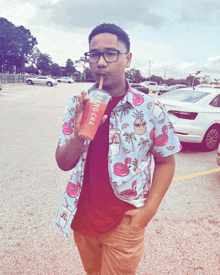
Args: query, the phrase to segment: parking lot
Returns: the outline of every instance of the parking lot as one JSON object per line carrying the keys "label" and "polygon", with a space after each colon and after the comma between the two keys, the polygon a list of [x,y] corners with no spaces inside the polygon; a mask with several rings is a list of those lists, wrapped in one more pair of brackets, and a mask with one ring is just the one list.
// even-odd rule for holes
{"label": "parking lot", "polygon": [[[62,196],[72,172],[62,172],[57,166],[54,156],[60,133],[66,106],[69,98],[92,84],[80,83],[70,84],[60,83],[54,87],[20,84],[2,86],[0,93],[0,112],[1,128],[0,135],[1,145],[0,172],[2,211],[1,228],[2,234],[2,258],[0,266],[2,275],[23,274],[54,274],[59,275],[68,274],[77,275],[84,274],[78,253],[71,234],[68,239],[63,238],[62,234],[54,223]],[[208,152],[203,152],[200,147],[194,144],[184,144],[182,151],[176,155],[176,169],[173,181],[156,215],[146,228],[145,245],[145,252],[138,271],[138,275],[186,275],[197,274],[216,275],[220,274],[220,170],[216,163],[216,151]]]}

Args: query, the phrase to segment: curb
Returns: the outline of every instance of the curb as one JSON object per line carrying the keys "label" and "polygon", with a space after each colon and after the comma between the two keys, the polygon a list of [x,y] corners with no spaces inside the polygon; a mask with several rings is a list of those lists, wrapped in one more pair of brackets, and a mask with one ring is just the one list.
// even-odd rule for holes
{"label": "curb", "polygon": [[20,83],[12,83],[2,84],[0,85],[8,87],[9,86],[22,85],[27,84],[24,82]]}

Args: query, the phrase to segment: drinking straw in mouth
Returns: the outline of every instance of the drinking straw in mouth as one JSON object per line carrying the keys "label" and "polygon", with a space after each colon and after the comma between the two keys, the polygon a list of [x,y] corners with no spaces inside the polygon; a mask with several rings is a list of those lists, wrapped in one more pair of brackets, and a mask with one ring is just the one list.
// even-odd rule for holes
{"label": "drinking straw in mouth", "polygon": [[102,89],[103,84],[104,80],[104,76],[102,74],[100,77],[99,85],[99,89]]}

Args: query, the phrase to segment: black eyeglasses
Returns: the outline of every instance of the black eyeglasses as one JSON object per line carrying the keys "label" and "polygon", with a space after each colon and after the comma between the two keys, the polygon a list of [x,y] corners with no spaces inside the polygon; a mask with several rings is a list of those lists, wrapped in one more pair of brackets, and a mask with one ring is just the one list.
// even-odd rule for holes
{"label": "black eyeglasses", "polygon": [[120,54],[127,54],[127,52],[120,51],[116,50],[107,50],[109,51],[99,52],[88,52],[84,53],[86,61],[91,64],[96,63],[98,62],[101,56],[103,56],[104,60],[108,63],[115,62],[117,62]]}

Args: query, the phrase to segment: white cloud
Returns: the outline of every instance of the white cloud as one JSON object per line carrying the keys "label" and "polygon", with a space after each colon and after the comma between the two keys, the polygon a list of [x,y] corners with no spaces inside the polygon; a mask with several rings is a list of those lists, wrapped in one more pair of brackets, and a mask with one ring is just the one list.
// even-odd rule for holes
{"label": "white cloud", "polygon": [[[216,24],[220,18],[219,14],[220,8],[219,0],[191,0],[187,1],[183,0],[178,1],[170,0],[139,0],[135,1],[131,0],[42,0],[35,1],[29,0],[1,0],[0,16],[6,18],[16,26],[22,25],[31,31],[32,35],[37,38],[38,43],[38,47],[42,53],[48,53],[52,58],[53,62],[57,63],[61,66],[65,65],[67,59],[70,58],[74,61],[80,58],[88,49],[88,36],[92,29],[99,23],[108,22],[117,24],[126,30],[130,35],[133,58],[131,66],[141,71],[142,75],[148,77],[149,73],[149,61],[151,61],[151,74],[158,75],[163,77],[166,70],[166,78],[185,78],[190,74],[194,74],[197,70],[201,70],[204,74],[210,75],[214,78],[220,78],[220,67],[219,47],[220,43],[219,34],[219,26]],[[210,22],[214,23],[212,27],[203,26]],[[179,24],[180,21],[185,23]]]}

